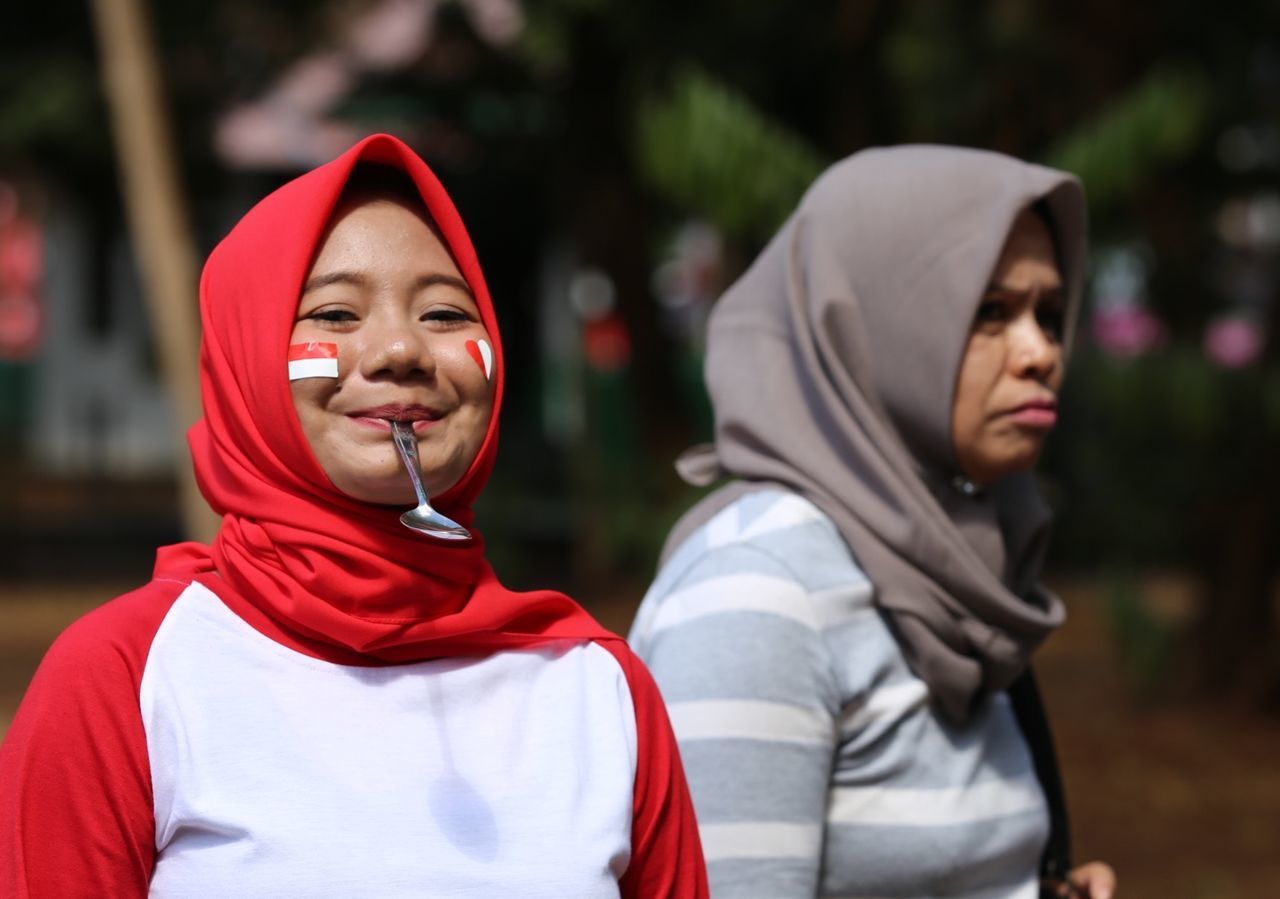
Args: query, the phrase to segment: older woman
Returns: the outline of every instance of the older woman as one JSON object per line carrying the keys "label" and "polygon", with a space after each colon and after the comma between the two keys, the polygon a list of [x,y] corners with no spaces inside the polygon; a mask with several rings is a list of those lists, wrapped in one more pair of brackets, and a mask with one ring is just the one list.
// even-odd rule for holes
{"label": "older woman", "polygon": [[[1029,473],[1052,426],[1083,273],[1085,210],[1080,185],[1067,175],[987,152],[939,147],[905,147],[861,152],[825,172],[755,263],[718,303],[709,326],[706,377],[716,416],[715,446],[685,455],[680,468],[695,483],[727,474],[735,479],[685,515],[670,539],[664,564],[640,612],[631,638],[663,689],[686,762],[715,896],[1035,896],[1051,812],[1019,717],[1045,757],[1045,731],[1034,723],[1036,703],[1017,718],[1007,693],[1026,669],[1033,650],[1064,619],[1061,603],[1037,583],[1048,520]],[[1092,864],[1070,874],[1071,885],[1101,899],[1114,889],[1109,868]]]}
{"label": "older woman", "polygon": [[701,896],[707,893],[695,826],[671,731],[651,679],[627,648],[561,593],[507,591],[486,564],[480,535],[443,541],[402,526],[400,513],[416,496],[391,439],[393,427],[405,427],[435,506],[466,528],[495,456],[504,367],[494,309],[465,229],[442,187],[421,160],[396,139],[377,135],[270,195],[249,212],[212,254],[201,282],[203,419],[189,435],[198,481],[223,522],[213,545],[187,544],[161,549],[152,581],[76,622],[48,651],[0,751],[0,893],[6,896]]}

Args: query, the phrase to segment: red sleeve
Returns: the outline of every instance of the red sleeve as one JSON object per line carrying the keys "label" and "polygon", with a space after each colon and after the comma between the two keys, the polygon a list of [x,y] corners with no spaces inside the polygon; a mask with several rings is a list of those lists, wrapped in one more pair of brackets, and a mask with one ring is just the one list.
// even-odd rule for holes
{"label": "red sleeve", "polygon": [[146,896],[155,856],[151,777],[138,697],[142,673],[154,633],[184,584],[155,581],[103,606],[72,624],[54,643],[39,666],[0,749],[0,895],[7,897],[120,897]]}
{"label": "red sleeve", "polygon": [[632,828],[632,853],[629,866],[620,883],[623,899],[704,899],[709,896],[706,870],[693,807],[674,736],[662,698],[646,666],[620,641],[608,641],[602,645],[616,657],[627,678],[635,711],[637,738],[637,765],[634,792]]}

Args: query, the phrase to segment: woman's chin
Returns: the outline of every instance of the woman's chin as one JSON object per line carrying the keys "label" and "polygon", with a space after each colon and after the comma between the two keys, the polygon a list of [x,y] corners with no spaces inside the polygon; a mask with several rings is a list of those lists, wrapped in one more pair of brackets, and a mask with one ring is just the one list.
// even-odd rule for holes
{"label": "woman's chin", "polygon": [[416,506],[417,502],[415,493],[403,470],[395,480],[353,479],[343,483],[335,482],[335,486],[344,494],[352,499],[373,505],[404,507]]}
{"label": "woman's chin", "polygon": [[[343,483],[335,483],[336,487],[347,496],[358,501],[376,505],[404,508],[415,507],[418,502],[413,488],[404,472],[400,470],[394,478],[353,480]],[[431,478],[424,478],[424,487],[430,500],[434,500],[455,483],[456,479],[450,484],[433,484]]]}
{"label": "woman's chin", "polygon": [[1003,447],[996,451],[961,459],[961,469],[968,478],[980,486],[989,487],[1004,479],[1033,469],[1039,460],[1041,446],[1037,443],[1033,445],[1022,445],[1011,447]]}

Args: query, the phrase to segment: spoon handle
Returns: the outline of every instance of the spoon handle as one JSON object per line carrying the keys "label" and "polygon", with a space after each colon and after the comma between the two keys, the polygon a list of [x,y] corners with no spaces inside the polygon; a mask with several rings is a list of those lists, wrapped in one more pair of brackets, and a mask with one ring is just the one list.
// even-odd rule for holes
{"label": "spoon handle", "polygon": [[416,438],[411,425],[403,421],[393,420],[391,426],[393,441],[402,461],[408,472],[420,506],[428,503],[428,499],[422,483],[419,459]]}

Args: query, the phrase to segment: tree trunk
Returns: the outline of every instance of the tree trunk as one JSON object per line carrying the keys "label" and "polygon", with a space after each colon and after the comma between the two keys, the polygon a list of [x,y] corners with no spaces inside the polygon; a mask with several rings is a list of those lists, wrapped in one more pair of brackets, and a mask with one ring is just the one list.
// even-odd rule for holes
{"label": "tree trunk", "polygon": [[171,133],[162,102],[154,47],[140,0],[92,0],[101,59],[133,248],[139,261],[160,371],[168,393],[177,431],[179,495],[185,532],[194,539],[210,540],[219,522],[199,493],[185,448],[185,432],[200,416],[198,369],[199,324],[196,299],[197,271],[188,215],[179,187]]}

